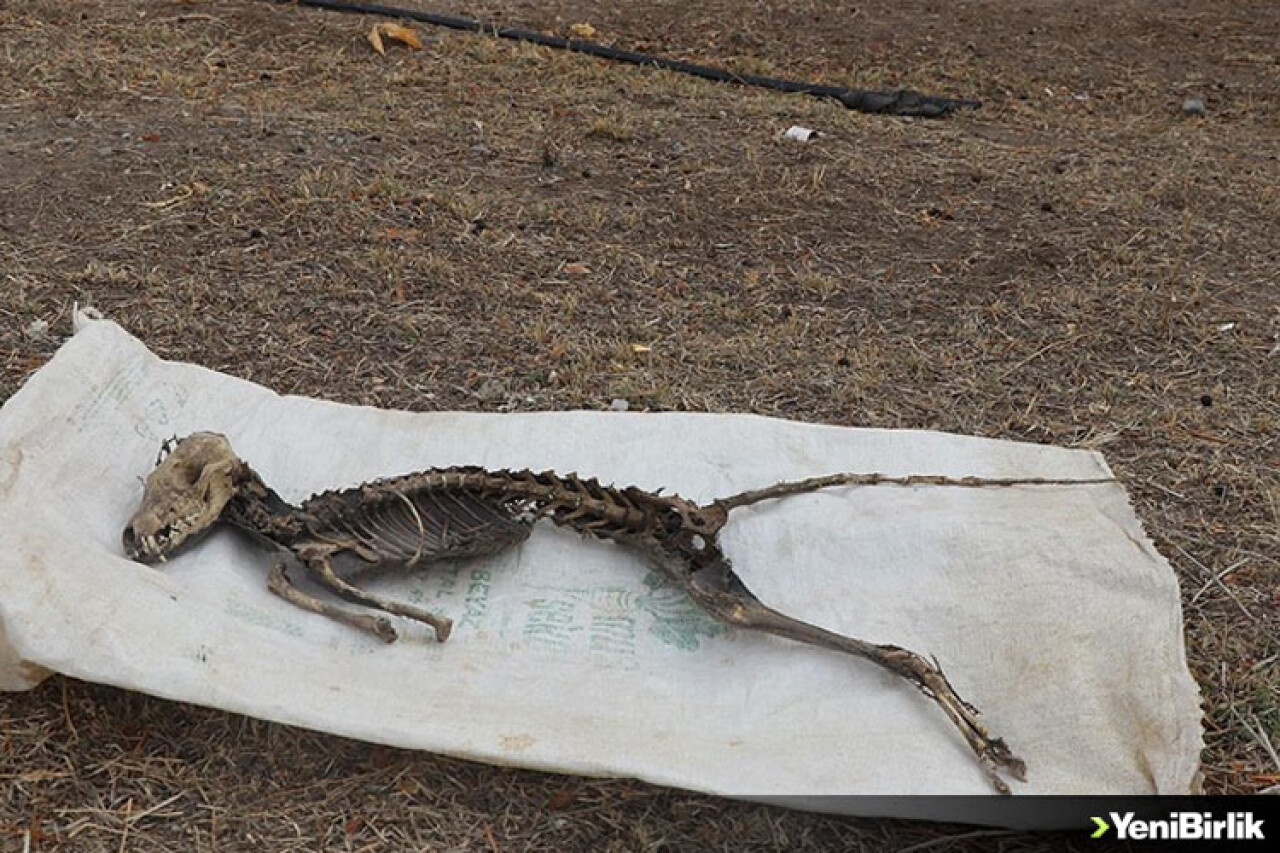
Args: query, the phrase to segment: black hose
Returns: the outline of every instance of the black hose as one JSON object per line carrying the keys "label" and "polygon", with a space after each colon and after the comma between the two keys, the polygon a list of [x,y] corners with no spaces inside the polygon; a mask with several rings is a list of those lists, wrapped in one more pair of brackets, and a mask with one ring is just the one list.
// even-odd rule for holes
{"label": "black hose", "polygon": [[486,23],[475,20],[377,4],[345,2],[341,0],[278,0],[305,6],[342,12],[408,19],[438,26],[506,38],[637,65],[654,67],[716,81],[837,99],[848,108],[862,112],[904,116],[941,117],[958,108],[979,108],[982,102],[972,99],[956,99],[926,95],[909,90],[878,92],[732,72],[722,69],[638,52],[619,49],[592,42],[549,35],[534,31]]}

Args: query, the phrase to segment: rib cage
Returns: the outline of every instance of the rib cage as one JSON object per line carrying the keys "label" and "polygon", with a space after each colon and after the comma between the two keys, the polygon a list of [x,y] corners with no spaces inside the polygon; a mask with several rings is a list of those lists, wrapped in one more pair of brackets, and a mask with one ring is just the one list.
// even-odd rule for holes
{"label": "rib cage", "polygon": [[[379,488],[376,483],[340,491],[325,492],[304,502],[300,508],[308,538],[353,551],[368,563],[412,567],[435,561],[489,555],[519,542],[530,534],[531,521],[517,517],[507,506],[480,498],[466,489],[441,484],[423,488]],[[378,489],[379,499],[367,499],[370,488]]]}
{"label": "rib cage", "polygon": [[323,492],[307,500],[299,509],[304,522],[300,537],[329,544],[356,554],[367,563],[413,565],[439,560],[492,554],[527,537],[533,524],[542,517],[587,536],[634,545],[640,544],[680,559],[682,569],[695,570],[723,557],[712,537],[718,524],[703,528],[710,536],[700,537],[688,522],[705,514],[705,509],[677,496],[664,496],[634,487],[617,488],[571,473],[495,470],[467,466],[435,469],[370,482],[348,490]]}
{"label": "rib cage", "polygon": [[430,470],[372,482],[348,491],[318,495],[303,505],[304,511],[315,512],[321,524],[339,522],[341,511],[336,516],[330,508],[335,499],[365,508],[404,505],[406,497],[417,501],[459,502],[471,512],[477,524],[493,523],[495,514],[505,513],[505,519],[529,522],[542,518],[606,539],[658,531],[676,499],[665,498],[634,488],[621,489],[603,486],[595,478],[584,480],[573,473],[561,476],[552,472],[489,470],[473,467],[456,467]]}

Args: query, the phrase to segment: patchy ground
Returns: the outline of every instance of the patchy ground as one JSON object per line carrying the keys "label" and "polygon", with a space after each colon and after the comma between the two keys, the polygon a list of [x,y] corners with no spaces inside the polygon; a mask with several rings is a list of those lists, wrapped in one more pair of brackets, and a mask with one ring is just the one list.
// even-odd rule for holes
{"label": "patchy ground", "polygon": [[[1280,52],[1280,8],[1272,2],[1091,0],[644,2],[444,2],[430,7],[556,31],[589,20],[602,40],[758,72],[984,98],[983,110],[937,123],[862,116],[822,101],[733,88],[459,33],[422,29],[426,50],[370,52],[366,19],[263,2],[37,0],[0,6],[0,393],[3,400],[54,352],[74,301],[94,304],[169,358],[189,360],[291,392],[391,407],[493,411],[601,407],[624,397],[634,409],[744,411],[846,425],[923,428],[1101,449],[1128,485],[1150,533],[1182,577],[1191,665],[1205,692],[1208,790],[1247,793],[1280,783],[1280,450]],[[833,819],[731,803],[624,781],[595,781],[500,769],[390,750],[57,678],[29,694],[0,696],[0,849],[300,849],[883,849],[941,840],[938,826]],[[823,130],[818,143],[790,144],[776,138],[791,123]],[[990,845],[986,836],[945,842],[948,850]],[[1026,850],[1040,843],[1012,833],[1002,843]],[[1203,99],[1204,116],[1181,113],[1189,97]]]}

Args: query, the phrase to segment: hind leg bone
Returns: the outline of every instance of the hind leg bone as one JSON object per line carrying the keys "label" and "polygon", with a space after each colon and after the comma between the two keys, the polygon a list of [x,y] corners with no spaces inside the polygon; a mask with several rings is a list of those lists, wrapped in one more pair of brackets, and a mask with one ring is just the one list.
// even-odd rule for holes
{"label": "hind leg bone", "polygon": [[836,633],[787,616],[766,606],[756,598],[726,565],[703,570],[688,580],[687,587],[694,600],[711,615],[733,626],[761,631],[810,645],[837,651],[866,659],[906,679],[937,704],[957,728],[978,758],[985,774],[992,786],[1002,794],[1011,793],[1008,784],[998,775],[1001,768],[1020,781],[1025,779],[1025,763],[1014,755],[1003,740],[992,736],[981,720],[978,710],[958,695],[939,667],[914,652],[896,646],[875,644]]}

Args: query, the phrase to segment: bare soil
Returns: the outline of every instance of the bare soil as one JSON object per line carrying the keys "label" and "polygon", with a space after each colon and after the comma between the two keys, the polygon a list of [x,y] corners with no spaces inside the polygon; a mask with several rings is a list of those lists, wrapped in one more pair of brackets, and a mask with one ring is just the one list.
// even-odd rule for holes
{"label": "bare soil", "polygon": [[[924,428],[1101,450],[1126,483],[1149,532],[1182,579],[1190,664],[1204,691],[1206,788],[1213,793],[1255,792],[1280,783],[1280,298],[1280,6],[1268,0],[1090,0],[615,2],[496,0],[429,7],[557,32],[588,21],[603,41],[756,72],[984,99],[983,109],[936,122],[857,115],[829,102],[727,86],[461,33],[420,28],[426,49],[373,54],[364,36],[373,20],[256,0],[35,0],[0,3],[0,401],[55,352],[74,302],[96,306],[168,358],[192,361],[288,392],[385,407],[500,411],[605,407],[619,397],[636,410],[742,411],[841,425]],[[908,822],[843,820],[713,799],[629,781],[588,780],[497,768],[373,746],[57,677],[30,693],[0,696],[0,850],[406,849],[544,850],[987,849],[992,836]],[[778,139],[792,123],[823,131],[808,145]],[[1015,833],[998,837],[1006,849],[1039,849],[1049,842]],[[1204,115],[1183,113],[1186,98],[1202,99]]]}

